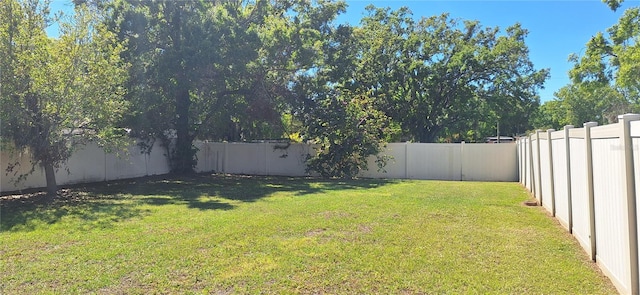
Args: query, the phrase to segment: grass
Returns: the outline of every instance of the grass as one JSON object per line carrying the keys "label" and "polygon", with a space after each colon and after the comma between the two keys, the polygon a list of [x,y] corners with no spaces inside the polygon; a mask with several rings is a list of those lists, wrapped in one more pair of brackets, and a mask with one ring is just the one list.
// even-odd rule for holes
{"label": "grass", "polygon": [[39,204],[37,194],[27,198],[3,197],[0,219],[1,294],[62,294],[83,293],[106,294],[252,294],[256,293],[313,294],[444,294],[477,293],[524,294],[613,294],[617,292],[567,233],[539,207],[522,206],[528,194],[516,183],[360,180],[346,182],[334,180],[197,175],[191,177],[142,179],[66,189],[54,204]]}

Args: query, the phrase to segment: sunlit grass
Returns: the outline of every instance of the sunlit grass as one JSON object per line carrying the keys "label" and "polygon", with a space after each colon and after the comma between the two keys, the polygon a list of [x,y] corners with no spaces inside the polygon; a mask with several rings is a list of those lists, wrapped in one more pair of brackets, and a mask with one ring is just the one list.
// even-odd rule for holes
{"label": "sunlit grass", "polygon": [[529,198],[524,189],[513,183],[359,180],[346,182],[309,179],[231,177],[200,175],[194,177],[140,180],[66,190],[55,204],[41,205],[29,200],[3,200],[0,238],[2,294],[72,293],[125,294],[173,293],[215,294],[257,293],[400,294],[434,293],[581,294],[611,294],[617,292],[608,280],[602,276],[571,237],[539,207],[527,207],[520,204]]}

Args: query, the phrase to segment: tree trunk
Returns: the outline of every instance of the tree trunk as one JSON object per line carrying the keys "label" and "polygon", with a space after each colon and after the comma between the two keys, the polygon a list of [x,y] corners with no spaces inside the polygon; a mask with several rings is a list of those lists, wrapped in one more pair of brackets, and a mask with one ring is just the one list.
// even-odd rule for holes
{"label": "tree trunk", "polygon": [[[184,63],[180,63],[179,67],[174,69],[176,72],[176,88],[175,109],[177,118],[175,124],[177,138],[175,152],[173,156],[173,163],[172,172],[182,174],[193,172],[193,168],[195,163],[194,157],[195,153],[192,144],[192,139],[189,131],[190,127],[189,120],[189,112],[191,103],[189,89],[189,82],[187,76],[187,70],[184,66]],[[174,47],[176,52],[183,52],[182,43],[182,34],[181,13],[182,7],[180,2],[174,2],[178,5],[174,7],[172,23],[174,27],[173,36]]]}
{"label": "tree trunk", "polygon": [[58,187],[57,186],[55,174],[55,170],[52,163],[45,163],[47,162],[43,163],[45,170],[46,181],[47,187],[47,198],[49,201],[53,201],[57,194]]}
{"label": "tree trunk", "polygon": [[432,143],[436,141],[437,137],[438,134],[441,128],[437,126],[431,126],[430,128],[426,127],[425,127],[418,133],[419,139],[418,137],[419,142],[424,143]]}
{"label": "tree trunk", "polygon": [[189,92],[187,88],[179,85],[181,88],[176,98],[176,114],[177,112],[176,129],[177,136],[176,143],[176,148],[174,156],[175,165],[174,170],[175,173],[189,173],[193,171],[194,158],[194,152],[192,146],[191,136],[189,132],[189,113],[190,103]]}

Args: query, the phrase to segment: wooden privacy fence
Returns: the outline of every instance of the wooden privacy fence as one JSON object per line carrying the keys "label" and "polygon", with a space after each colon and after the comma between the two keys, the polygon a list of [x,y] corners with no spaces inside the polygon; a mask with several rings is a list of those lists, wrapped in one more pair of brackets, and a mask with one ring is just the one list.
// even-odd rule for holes
{"label": "wooden privacy fence", "polygon": [[563,130],[538,131],[534,134],[518,140],[518,154],[520,182],[531,191],[540,204],[561,222],[563,226],[574,235],[584,249],[616,286],[622,294],[639,294],[638,247],[638,203],[636,199],[640,181],[640,114],[626,114],[618,117],[620,123],[600,126],[593,122],[585,123],[583,127],[565,126]]}
{"label": "wooden privacy fence", "polygon": [[[378,170],[373,158],[369,160],[369,170],[361,173],[360,177],[379,178],[456,180],[499,181],[518,181],[517,157],[516,144],[437,144],[415,143],[389,143],[384,153],[392,157],[383,171]],[[290,176],[307,176],[305,161],[307,155],[315,153],[314,146],[305,144],[288,144],[267,142],[255,143],[198,142],[194,143],[198,150],[196,171],[235,174]],[[142,153],[139,147],[135,145],[129,147],[128,158],[120,158],[106,152],[94,144],[90,144],[79,150],[67,161],[66,166],[55,172],[59,184],[89,183],[170,173],[164,149],[156,144],[150,154]],[[24,181],[16,185],[12,181],[12,177],[4,172],[8,163],[21,162],[19,174],[30,170],[29,154],[24,153],[13,159],[10,154],[0,153],[0,192],[14,191],[45,186],[44,170],[40,167]]]}

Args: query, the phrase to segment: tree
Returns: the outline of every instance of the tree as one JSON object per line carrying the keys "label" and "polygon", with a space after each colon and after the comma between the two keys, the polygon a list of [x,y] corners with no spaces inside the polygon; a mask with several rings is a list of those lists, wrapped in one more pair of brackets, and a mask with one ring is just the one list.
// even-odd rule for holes
{"label": "tree", "polygon": [[350,178],[356,177],[360,170],[368,170],[368,157],[375,156],[379,168],[383,168],[386,163],[387,158],[381,154],[384,144],[383,139],[387,136],[390,119],[376,107],[374,101],[365,94],[352,93],[345,89],[331,91],[328,96],[316,101],[317,106],[308,116],[306,135],[318,146],[316,155],[309,157],[307,162],[309,170],[318,172],[321,176],[327,177]]}
{"label": "tree", "polygon": [[[356,86],[369,90],[384,100],[386,113],[402,126],[403,137],[422,142],[433,142],[443,137],[456,136],[464,140],[470,130],[478,130],[480,124],[492,124],[501,121],[513,129],[507,131],[524,131],[528,126],[528,114],[538,106],[537,90],[548,76],[548,70],[535,70],[528,56],[528,49],[524,41],[528,32],[517,24],[506,29],[506,35],[499,35],[499,28],[483,28],[477,21],[465,21],[462,25],[445,14],[414,21],[410,11],[405,8],[395,11],[370,7],[368,9],[369,15],[362,20],[362,57],[356,71]],[[488,134],[474,134],[472,141]]]}
{"label": "tree", "polygon": [[563,126],[568,125],[566,117],[566,111],[561,101],[555,100],[551,100],[542,104],[535,112],[532,117],[532,125],[537,129],[546,130],[551,129],[560,130]]}
{"label": "tree", "polygon": [[594,121],[602,125],[605,124],[615,123],[618,115],[627,111],[631,107],[621,94],[611,87],[601,85],[600,84],[570,84],[563,87],[554,94],[556,99],[544,103],[536,115],[534,120],[536,128],[546,129],[551,128],[559,130],[566,125],[581,126],[586,122]]}
{"label": "tree", "polygon": [[[526,129],[529,120],[525,114],[537,107],[536,90],[548,75],[547,70],[535,71],[528,58],[528,52],[524,42],[526,31],[517,26],[508,29],[506,36],[498,36],[498,29],[483,30],[476,22],[465,22],[464,30],[446,15],[414,21],[409,10],[404,8],[395,11],[370,7],[368,16],[363,19],[360,27],[338,26],[325,39],[323,64],[308,79],[299,85],[306,90],[303,108],[299,112],[306,127],[304,135],[319,145],[316,157],[310,158],[309,167],[325,176],[352,177],[365,167],[367,158],[380,155],[386,141],[402,138],[423,141],[435,141],[449,134],[469,134],[470,128],[480,128],[472,125],[493,114],[492,123],[496,122],[498,114],[514,112],[513,117],[503,116],[504,122],[514,122],[514,128]],[[377,159],[381,167],[385,159],[383,155]]]}
{"label": "tree", "polygon": [[124,48],[98,21],[100,17],[83,6],[77,7],[73,18],[68,22],[61,22],[61,36],[57,39],[48,38],[44,30],[49,24],[48,3],[37,0],[3,0],[0,12],[0,99],[2,106],[0,113],[2,140],[7,141],[19,151],[28,149],[32,158],[32,172],[39,163],[45,168],[48,197],[53,198],[57,191],[55,172],[69,157],[77,147],[91,141],[95,141],[104,146],[122,146],[127,137],[126,132],[115,125],[127,109],[127,105],[122,98],[124,91],[122,84],[126,75],[126,64],[118,57]]}
{"label": "tree", "polygon": [[611,10],[616,11],[621,5],[624,1],[625,0],[602,0],[602,2],[608,5]]}
{"label": "tree", "polygon": [[356,72],[363,43],[356,28],[346,25],[340,25],[324,32],[322,46],[322,58],[312,73],[298,77],[293,90],[299,96],[293,112],[303,124],[302,137],[316,145],[316,154],[307,159],[308,170],[316,172],[325,177],[354,178],[362,169],[368,169],[368,158],[374,156],[380,169],[386,164],[387,157],[381,154],[386,142],[394,135],[393,122],[382,110],[381,99],[366,89],[358,86],[359,79]]}
{"label": "tree", "polygon": [[[587,42],[584,56],[571,55],[569,60],[575,64],[569,73],[572,82],[555,93],[556,99],[553,117],[558,118],[558,127],[569,124],[579,126],[588,121],[595,121],[602,124],[615,122],[617,115],[640,110],[640,7],[627,9],[617,24],[608,29],[608,36],[599,32]],[[549,115],[548,112],[541,112],[542,115]]]}
{"label": "tree", "polygon": [[[202,82],[203,68],[209,65],[208,60],[215,58],[218,52],[209,48],[215,49],[217,44],[211,44],[213,38],[220,37],[220,33],[208,39],[203,31],[209,21],[206,17],[205,10],[209,4],[201,1],[117,1],[111,4],[114,16],[110,24],[111,29],[116,32],[121,41],[129,40],[129,49],[122,54],[131,65],[127,86],[129,94],[128,99],[135,107],[128,117],[128,125],[132,127],[135,135],[142,138],[162,138],[168,153],[172,170],[179,173],[190,171],[195,164],[194,156],[196,152],[191,143],[194,137],[192,127],[193,119],[191,115],[193,98],[199,94],[194,87]],[[172,143],[173,136],[177,137]],[[217,32],[210,32],[211,36]]]}
{"label": "tree", "polygon": [[[116,18],[112,26],[122,40],[130,40],[129,51],[124,55],[133,65],[129,83],[130,99],[138,108],[128,120],[139,136],[164,138],[165,145],[168,149],[173,171],[180,173],[190,172],[195,164],[195,150],[191,142],[196,138],[236,140],[273,135],[289,105],[298,97],[291,92],[296,78],[315,66],[321,34],[344,4],[338,3],[299,1],[148,1],[128,0],[115,3]],[[175,130],[175,145],[167,135],[169,130]]]}

